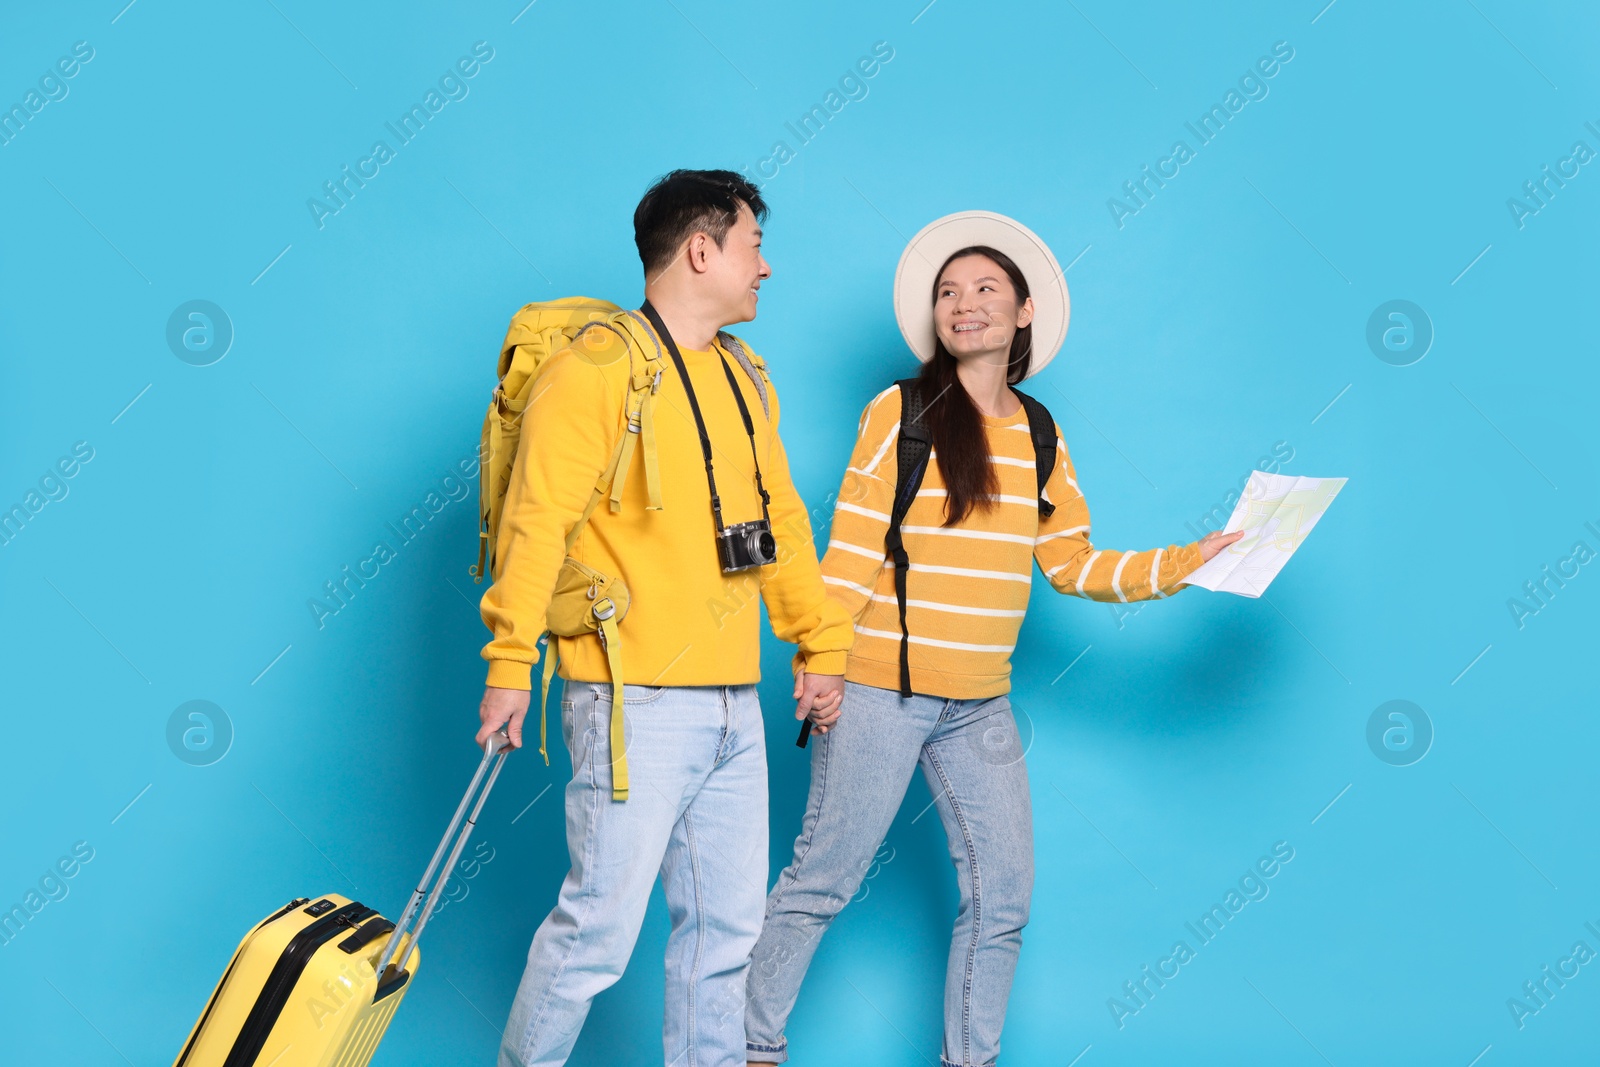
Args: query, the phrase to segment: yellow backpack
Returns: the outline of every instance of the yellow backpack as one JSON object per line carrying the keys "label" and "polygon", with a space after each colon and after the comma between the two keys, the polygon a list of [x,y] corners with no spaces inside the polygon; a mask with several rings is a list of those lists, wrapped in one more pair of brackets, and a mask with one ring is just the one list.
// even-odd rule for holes
{"label": "yellow backpack", "polygon": [[[557,661],[555,637],[573,637],[595,632],[605,651],[612,685],[611,737],[613,800],[627,800],[628,782],[623,725],[623,677],[618,626],[630,606],[629,593],[620,577],[608,576],[570,556],[573,545],[600,501],[609,498],[610,511],[619,511],[635,448],[642,448],[649,510],[662,509],[653,416],[654,397],[660,383],[665,356],[647,322],[611,303],[584,297],[524,305],[513,317],[499,355],[498,383],[485,418],[480,447],[480,551],[477,565],[471,571],[477,581],[499,578],[497,536],[519,443],[522,414],[533,397],[536,378],[552,356],[568,347],[597,349],[610,342],[599,331],[608,330],[623,338],[630,363],[629,391],[618,423],[626,427],[582,514],[565,541],[567,554],[554,587],[546,617],[547,638],[541,687],[540,752],[548,766],[545,706]],[[755,383],[764,411],[770,412],[764,364],[731,335],[722,332],[718,337]]]}

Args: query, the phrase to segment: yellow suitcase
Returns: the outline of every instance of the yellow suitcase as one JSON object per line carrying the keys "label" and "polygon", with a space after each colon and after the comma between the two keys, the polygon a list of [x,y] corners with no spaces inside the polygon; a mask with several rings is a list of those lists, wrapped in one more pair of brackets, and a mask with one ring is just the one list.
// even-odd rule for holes
{"label": "yellow suitcase", "polygon": [[418,939],[434,911],[511,747],[503,732],[485,745],[485,755],[398,924],[389,921],[371,908],[337,894],[295,899],[261,922],[240,943],[178,1057],[174,1067],[366,1067],[419,967]]}

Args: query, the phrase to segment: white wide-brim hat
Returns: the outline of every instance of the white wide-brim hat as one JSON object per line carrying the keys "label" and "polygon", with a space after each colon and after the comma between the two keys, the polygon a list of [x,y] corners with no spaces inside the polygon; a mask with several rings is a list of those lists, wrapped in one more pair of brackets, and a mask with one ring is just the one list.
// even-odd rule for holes
{"label": "white wide-brim hat", "polygon": [[894,285],[895,316],[901,332],[918,359],[925,363],[933,357],[936,339],[933,312],[933,290],[940,269],[952,253],[970,246],[989,246],[1012,258],[1027,281],[1035,307],[1032,329],[1031,376],[1043,369],[1053,358],[1065,340],[1070,314],[1070,298],[1062,269],[1044,241],[1017,220],[989,211],[964,211],[944,216],[927,225],[909,241],[898,263]]}

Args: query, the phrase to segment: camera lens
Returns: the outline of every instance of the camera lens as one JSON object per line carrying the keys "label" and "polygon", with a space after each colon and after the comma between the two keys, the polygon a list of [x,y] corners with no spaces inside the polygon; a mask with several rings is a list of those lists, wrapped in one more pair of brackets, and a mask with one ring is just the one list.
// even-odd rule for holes
{"label": "camera lens", "polygon": [[764,563],[770,563],[776,560],[776,546],[774,537],[768,530],[763,530],[758,535],[756,539],[757,558]]}

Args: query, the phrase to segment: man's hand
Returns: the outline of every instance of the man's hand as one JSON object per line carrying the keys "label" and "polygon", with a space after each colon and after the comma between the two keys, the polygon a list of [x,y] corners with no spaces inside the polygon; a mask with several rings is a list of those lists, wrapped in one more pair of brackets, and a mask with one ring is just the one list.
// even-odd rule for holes
{"label": "man's hand", "polygon": [[1207,535],[1198,542],[1199,547],[1204,561],[1209,561],[1224,548],[1237,541],[1244,536],[1244,531],[1240,530],[1231,533],[1213,532]]}
{"label": "man's hand", "polygon": [[520,748],[522,744],[522,724],[529,708],[531,694],[529,690],[492,687],[486,687],[480,707],[481,726],[476,736],[476,744],[481,749],[498,729],[509,722],[509,737],[512,748]]}
{"label": "man's hand", "polygon": [[800,721],[810,717],[814,732],[821,734],[827,733],[841,712],[844,687],[843,675],[829,675],[809,673],[803,667],[796,673],[794,695],[796,702],[795,718]]}

